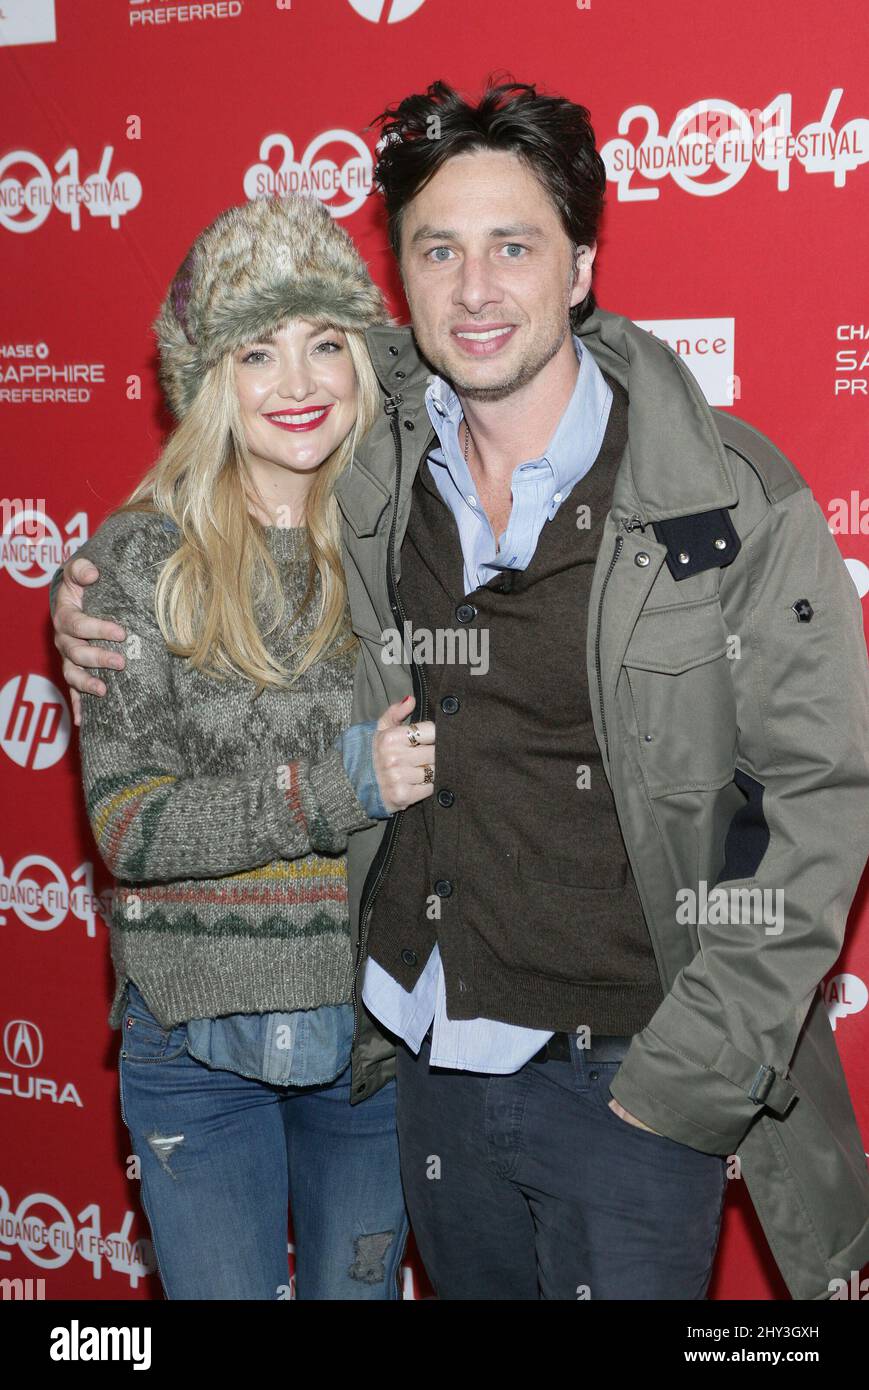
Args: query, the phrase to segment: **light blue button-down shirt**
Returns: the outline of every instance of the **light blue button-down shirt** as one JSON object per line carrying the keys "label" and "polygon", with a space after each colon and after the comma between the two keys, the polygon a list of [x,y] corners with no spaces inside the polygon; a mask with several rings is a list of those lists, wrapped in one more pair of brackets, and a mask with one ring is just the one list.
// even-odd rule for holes
{"label": "light blue button-down shirt", "polygon": [[[481,506],[459,442],[462,409],[458,397],[446,381],[437,377],[426,393],[426,406],[441,447],[430,452],[428,462],[434,481],[457,522],[464,562],[465,594],[489,582],[502,568],[525,569],[531,560],[545,522],[553,518],[573,488],[592,467],[602,444],[613,395],[591,353],[573,336],[580,367],[575,387],[548,447],[540,457],[518,465],[511,476],[512,509],[497,552],[493,530]],[[486,1019],[452,1020],[447,1016],[445,979],[439,949],[436,943],[413,990],[407,991],[373,959],[367,959],[362,993],[365,1004],[387,1029],[404,1040],[416,1054],[432,1024],[431,1066],[507,1075],[520,1069],[553,1033]]]}

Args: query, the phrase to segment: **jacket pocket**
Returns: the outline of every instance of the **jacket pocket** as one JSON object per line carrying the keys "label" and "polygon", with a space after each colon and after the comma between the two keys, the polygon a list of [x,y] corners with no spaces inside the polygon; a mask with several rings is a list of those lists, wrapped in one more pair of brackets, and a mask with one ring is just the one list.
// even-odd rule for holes
{"label": "jacket pocket", "polygon": [[717,596],[693,604],[646,610],[640,615],[628,645],[623,662],[630,696],[641,763],[650,795],[661,796],[685,791],[717,788],[732,779],[736,756],[736,720],[735,697],[729,664],[726,627]]}
{"label": "jacket pocket", "polygon": [[503,879],[504,895],[497,908],[476,924],[496,957],[507,969],[545,980],[557,980],[574,987],[590,983],[617,984],[647,983],[645,955],[638,953],[638,935],[644,931],[635,918],[639,907],[627,884],[627,864],[596,862],[592,852],[580,861],[518,849],[513,873],[508,870]]}

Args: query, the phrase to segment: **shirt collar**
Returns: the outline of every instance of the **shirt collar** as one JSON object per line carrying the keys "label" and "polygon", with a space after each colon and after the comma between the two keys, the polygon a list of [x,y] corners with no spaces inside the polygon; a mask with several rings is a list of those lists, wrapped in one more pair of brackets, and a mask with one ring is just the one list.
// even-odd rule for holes
{"label": "shirt collar", "polygon": [[[563,490],[574,480],[581,463],[577,456],[582,442],[597,438],[600,421],[609,399],[609,388],[591,352],[585,349],[577,336],[573,334],[573,342],[580,367],[572,394],[546,449],[538,458],[523,461],[519,468],[528,463],[544,463],[549,465],[555,490]],[[433,456],[436,462],[461,453],[458,438],[458,431],[463,415],[459,398],[448,382],[440,376],[435,376],[426,390],[425,403],[431,422],[445,455],[434,452]]]}

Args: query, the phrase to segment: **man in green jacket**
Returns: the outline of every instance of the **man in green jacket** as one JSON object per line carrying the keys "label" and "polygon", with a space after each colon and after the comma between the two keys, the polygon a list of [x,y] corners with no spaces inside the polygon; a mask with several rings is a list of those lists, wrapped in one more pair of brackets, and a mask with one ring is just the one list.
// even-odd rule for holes
{"label": "man in green jacket", "polygon": [[[598,309],[590,286],[606,177],[584,108],[517,86],[490,90],[476,107],[438,83],[386,114],[377,172],[414,326],[368,330],[385,409],[338,486],[352,618],[361,646],[353,721],[370,722],[412,692],[418,725],[381,718],[370,758],[384,789],[400,744],[427,742],[431,757],[413,771],[432,793],[349,840],[350,905],[358,931],[354,1099],[364,1099],[398,1071],[399,1140],[411,1221],[436,1291],[444,1298],[704,1298],[716,1246],[727,1157],[748,1188],[778,1265],[795,1299],[835,1298],[869,1257],[869,1190],[863,1148],[819,985],[836,963],[869,844],[869,671],[858,595],[806,481],[771,442],[736,417],[711,409],[679,356],[624,317]],[[68,679],[91,689],[73,666],[108,664],[74,638],[112,636],[77,617],[71,584],[55,616]]]}

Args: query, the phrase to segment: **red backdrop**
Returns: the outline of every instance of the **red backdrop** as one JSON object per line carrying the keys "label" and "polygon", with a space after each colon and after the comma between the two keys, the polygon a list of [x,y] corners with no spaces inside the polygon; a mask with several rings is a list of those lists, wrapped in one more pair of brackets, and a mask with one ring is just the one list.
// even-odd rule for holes
{"label": "red backdrop", "polygon": [[[0,984],[0,1115],[0,1277],[43,1278],[45,1297],[138,1298],[160,1296],[117,1100],[117,1035],[107,1028],[110,971],[104,909],[110,880],[94,846],[80,800],[77,741],[47,619],[47,584],[55,566],[95,529],[153,461],[169,421],[160,404],[150,326],[167,286],[195,234],[225,206],[273,189],[298,189],[321,197],[356,239],[398,314],[404,312],[375,197],[368,199],[374,134],[365,126],[385,105],[439,77],[475,91],[489,71],[504,71],[587,104],[611,176],[594,280],[599,302],[667,338],[694,368],[711,403],[728,406],[774,439],[811,483],[862,596],[869,590],[869,491],[866,473],[867,356],[865,218],[869,134],[864,4],[839,0],[833,24],[825,7],[744,0],[699,9],[692,0],[644,6],[628,0],[229,0],[187,5],[152,0],[1,0],[0,240],[4,263],[0,364],[4,527],[0,568],[4,639],[0,651],[0,770],[3,780],[0,898],[4,967]],[[824,986],[859,1120],[869,1134],[867,874],[852,910],[845,950]],[[787,1298],[739,1179],[731,1181],[712,1298]],[[412,1252],[405,1271],[407,1296],[426,1292]]]}

